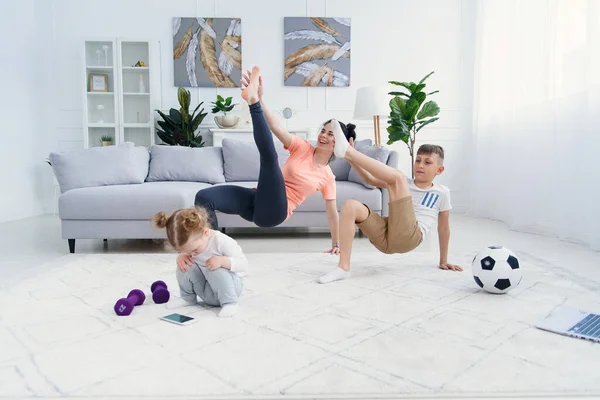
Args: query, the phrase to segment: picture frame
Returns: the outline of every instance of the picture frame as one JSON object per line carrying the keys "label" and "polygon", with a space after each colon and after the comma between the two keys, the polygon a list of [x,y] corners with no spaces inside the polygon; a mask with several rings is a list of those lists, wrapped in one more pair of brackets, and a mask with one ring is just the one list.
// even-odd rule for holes
{"label": "picture frame", "polygon": [[89,74],[89,92],[108,92],[108,74]]}
{"label": "picture frame", "polygon": [[323,17],[284,17],[284,86],[321,87],[350,87],[351,73],[351,18]]}
{"label": "picture frame", "polygon": [[242,23],[241,18],[229,17],[224,18],[202,17],[173,17],[173,61],[174,83],[175,87],[207,87],[232,88],[241,86],[239,82],[242,77]]}

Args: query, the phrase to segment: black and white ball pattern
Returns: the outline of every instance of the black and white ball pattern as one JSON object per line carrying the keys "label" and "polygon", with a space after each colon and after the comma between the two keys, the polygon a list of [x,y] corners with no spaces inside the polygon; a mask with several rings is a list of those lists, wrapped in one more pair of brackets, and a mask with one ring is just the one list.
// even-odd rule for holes
{"label": "black and white ball pattern", "polygon": [[477,254],[474,259],[472,265],[472,271],[474,279],[478,286],[484,290],[491,293],[500,294],[508,292],[519,284],[522,278],[521,266],[517,257],[512,251],[502,246],[488,246]]}

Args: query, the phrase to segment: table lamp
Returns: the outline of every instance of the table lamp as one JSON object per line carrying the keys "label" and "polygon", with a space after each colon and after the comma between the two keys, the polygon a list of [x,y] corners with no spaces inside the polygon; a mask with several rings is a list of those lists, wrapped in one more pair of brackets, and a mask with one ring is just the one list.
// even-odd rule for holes
{"label": "table lamp", "polygon": [[380,127],[380,116],[388,116],[390,111],[389,104],[391,97],[388,93],[392,90],[388,85],[380,85],[378,86],[371,86],[358,89],[356,96],[354,111],[354,119],[372,119],[374,124],[374,146],[381,146]]}

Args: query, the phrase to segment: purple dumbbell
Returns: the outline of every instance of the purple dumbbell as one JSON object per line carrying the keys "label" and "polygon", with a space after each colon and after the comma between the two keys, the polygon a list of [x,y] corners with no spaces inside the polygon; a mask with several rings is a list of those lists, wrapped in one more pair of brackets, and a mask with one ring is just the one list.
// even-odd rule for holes
{"label": "purple dumbbell", "polygon": [[144,292],[138,289],[134,289],[128,294],[127,298],[121,298],[115,303],[114,310],[117,315],[123,316],[130,315],[136,305],[137,306],[143,304],[145,300],[145,296]]}
{"label": "purple dumbbell", "polygon": [[154,282],[151,286],[152,297],[155,303],[158,304],[167,303],[170,298],[170,294],[167,288],[167,284],[161,280]]}

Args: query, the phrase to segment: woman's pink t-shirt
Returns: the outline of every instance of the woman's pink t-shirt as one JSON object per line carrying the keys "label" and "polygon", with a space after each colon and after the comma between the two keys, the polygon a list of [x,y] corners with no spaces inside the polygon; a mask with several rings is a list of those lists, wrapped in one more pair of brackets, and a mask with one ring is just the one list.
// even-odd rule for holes
{"label": "woman's pink t-shirt", "polygon": [[325,200],[336,200],[336,184],[335,177],[329,166],[319,167],[313,165],[313,157],[315,149],[308,141],[303,140],[294,135],[290,144],[286,149],[290,152],[290,156],[281,169],[285,184],[288,203],[288,219],[292,214],[294,209],[308,197],[319,190]]}

